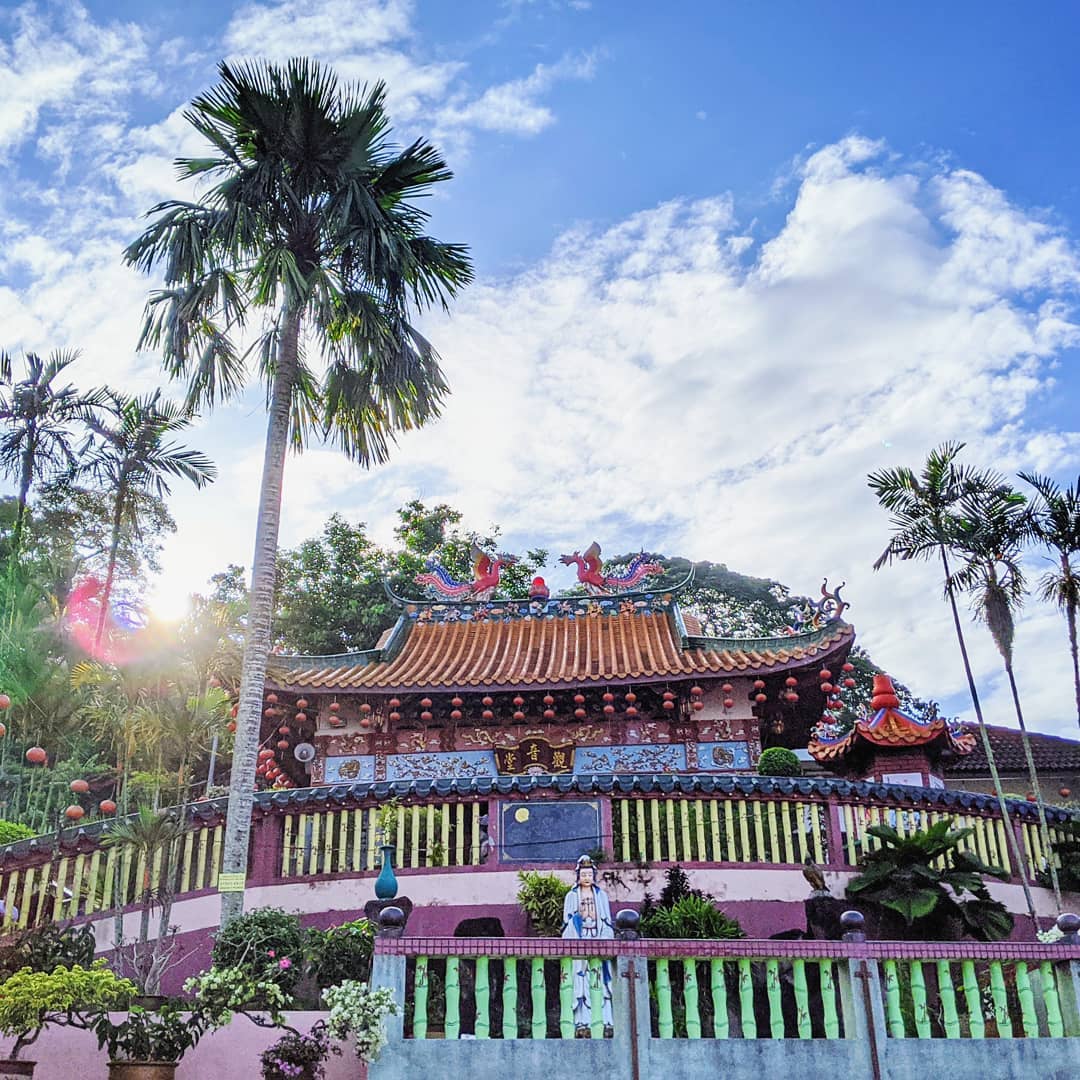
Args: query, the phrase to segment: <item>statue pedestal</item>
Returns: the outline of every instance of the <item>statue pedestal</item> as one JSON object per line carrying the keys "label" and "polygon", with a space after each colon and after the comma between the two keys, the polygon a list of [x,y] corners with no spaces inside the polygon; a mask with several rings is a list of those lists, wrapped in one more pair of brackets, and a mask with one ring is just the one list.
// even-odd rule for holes
{"label": "statue pedestal", "polygon": [[404,912],[406,925],[414,905],[408,897],[399,896],[388,899],[372,899],[364,904],[364,917],[377,926],[379,925],[379,916],[384,909],[391,907],[398,907]]}

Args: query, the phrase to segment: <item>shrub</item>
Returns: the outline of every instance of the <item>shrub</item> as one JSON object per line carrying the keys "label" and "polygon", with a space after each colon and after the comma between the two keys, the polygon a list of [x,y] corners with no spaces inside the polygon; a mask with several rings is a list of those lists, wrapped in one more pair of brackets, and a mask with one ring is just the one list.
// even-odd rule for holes
{"label": "shrub", "polygon": [[797,756],[792,750],[782,747],[772,747],[765,750],[761,755],[758,762],[758,775],[771,776],[793,777],[802,775],[801,764]]}
{"label": "shrub", "polygon": [[330,1053],[341,1055],[340,1047],[330,1044],[326,1023],[319,1020],[308,1034],[293,1032],[285,1035],[261,1054],[262,1080],[321,1080],[325,1075],[325,1063]]}
{"label": "shrub", "polygon": [[213,966],[220,968],[239,968],[256,981],[262,980],[275,983],[287,995],[292,994],[303,968],[304,936],[297,916],[276,908],[262,908],[240,915],[218,931],[212,953]]}
{"label": "shrub", "polygon": [[375,926],[366,919],[359,919],[324,931],[312,929],[308,931],[308,962],[310,974],[320,990],[350,979],[364,981],[368,980],[374,944]]}
{"label": "shrub", "polygon": [[340,1040],[352,1037],[356,1053],[362,1061],[369,1064],[377,1059],[387,1040],[385,1022],[386,1015],[397,1014],[397,1006],[391,990],[385,987],[371,989],[363,982],[348,980],[323,992],[323,999],[329,1008],[328,1027],[331,1037]]}
{"label": "shrub", "polygon": [[703,896],[689,895],[681,898],[670,907],[657,907],[641,922],[641,932],[648,938],[698,939],[710,940],[744,938],[745,934],[738,922],[728,917]]}
{"label": "shrub", "polygon": [[90,968],[94,961],[96,942],[92,926],[86,925],[78,927],[48,924],[19,933],[0,948],[0,982],[23,968],[39,972],[52,972],[57,966]]}
{"label": "shrub", "polygon": [[17,842],[21,840],[32,838],[35,834],[33,829],[21,823],[0,819],[0,846]]}
{"label": "shrub", "polygon": [[563,924],[563,909],[565,898],[571,887],[554,874],[535,871],[518,871],[518,878],[521,884],[517,895],[517,901],[526,912],[534,930],[540,936],[560,936]]}

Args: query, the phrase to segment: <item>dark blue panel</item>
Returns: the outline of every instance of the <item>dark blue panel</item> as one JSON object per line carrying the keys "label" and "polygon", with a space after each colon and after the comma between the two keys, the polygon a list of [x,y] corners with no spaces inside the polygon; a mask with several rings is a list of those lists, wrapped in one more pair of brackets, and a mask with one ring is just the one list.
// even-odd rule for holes
{"label": "dark blue panel", "polygon": [[600,804],[596,801],[561,800],[502,803],[501,824],[501,861],[524,862],[557,862],[574,864],[579,856],[601,846]]}

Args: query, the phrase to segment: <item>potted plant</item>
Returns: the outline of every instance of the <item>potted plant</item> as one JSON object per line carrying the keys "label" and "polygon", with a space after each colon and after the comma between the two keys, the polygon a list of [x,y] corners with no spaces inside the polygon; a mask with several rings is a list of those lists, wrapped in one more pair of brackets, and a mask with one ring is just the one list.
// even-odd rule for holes
{"label": "potted plant", "polygon": [[110,1080],[173,1080],[177,1065],[187,1051],[193,1048],[212,1024],[209,1015],[196,1008],[190,1012],[173,1002],[168,1002],[155,1012],[135,1005],[120,1019],[114,1020],[107,1011],[100,1013],[92,1024],[100,1048],[108,1049]]}
{"label": "potted plant", "polygon": [[58,965],[52,972],[39,972],[26,967],[5,980],[0,997],[0,1032],[16,1040],[8,1058],[0,1061],[0,1080],[33,1075],[35,1062],[19,1059],[22,1052],[35,1041],[46,1026],[51,1025],[91,1028],[97,1015],[105,1015],[107,1010],[124,1008],[137,992],[135,984],[116,975],[101,960],[87,968],[77,965],[67,968]]}

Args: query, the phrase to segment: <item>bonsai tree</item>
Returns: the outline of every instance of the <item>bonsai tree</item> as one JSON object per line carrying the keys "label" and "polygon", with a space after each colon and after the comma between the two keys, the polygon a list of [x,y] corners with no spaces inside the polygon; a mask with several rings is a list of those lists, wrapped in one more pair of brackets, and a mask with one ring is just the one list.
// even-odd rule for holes
{"label": "bonsai tree", "polygon": [[758,775],[769,776],[793,777],[802,775],[801,764],[797,756],[792,750],[782,747],[772,747],[765,750],[761,755],[758,762]]}
{"label": "bonsai tree", "polygon": [[97,1037],[99,1049],[106,1049],[110,1063],[147,1064],[174,1064],[180,1061],[187,1051],[194,1047],[209,1028],[218,1026],[208,1012],[197,1005],[189,1011],[186,1005],[167,1002],[160,1009],[152,1011],[133,1005],[122,1020],[114,1021],[107,1012],[100,1012],[90,1026]]}
{"label": "bonsai tree", "polygon": [[87,968],[77,965],[67,968],[59,966],[47,973],[25,968],[15,973],[3,983],[0,999],[0,1032],[15,1039],[9,1060],[17,1060],[25,1048],[33,1044],[46,1026],[53,1025],[90,1029],[98,1016],[105,1015],[109,1009],[124,1009],[139,989],[130,980],[119,977],[107,967],[101,960]]}
{"label": "bonsai tree", "polygon": [[1013,918],[1001,903],[992,899],[982,879],[985,874],[1005,881],[1009,876],[1002,868],[987,865],[970,852],[961,849],[960,844],[975,832],[972,828],[953,829],[951,820],[937,822],[924,830],[905,837],[890,825],[871,825],[866,832],[882,841],[879,849],[864,855],[860,862],[861,874],[847,885],[847,895],[872,902],[900,915],[909,929],[915,927],[926,936],[958,927],[961,933],[986,942],[1006,938],[1013,928]]}

